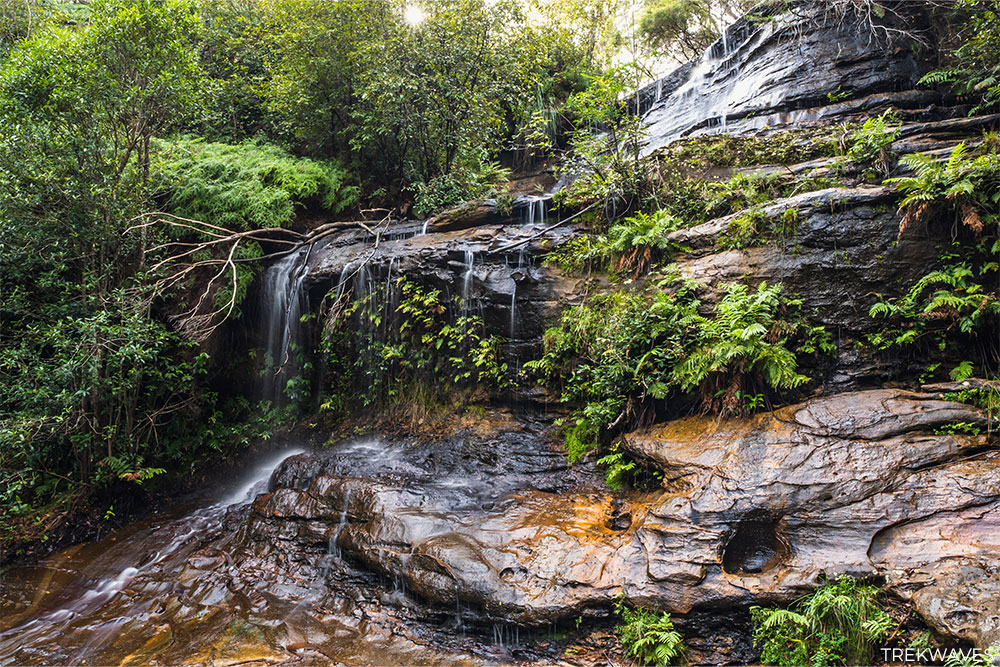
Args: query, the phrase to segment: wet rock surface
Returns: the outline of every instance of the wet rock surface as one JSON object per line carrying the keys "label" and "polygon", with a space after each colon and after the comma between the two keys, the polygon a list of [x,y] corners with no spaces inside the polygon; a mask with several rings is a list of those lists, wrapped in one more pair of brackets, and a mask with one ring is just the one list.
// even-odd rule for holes
{"label": "wet rock surface", "polygon": [[557,319],[564,303],[580,298],[583,281],[565,276],[554,266],[542,262],[547,251],[567,241],[581,230],[570,223],[542,233],[558,219],[546,209],[547,197],[521,197],[510,212],[496,213],[494,201],[471,205],[486,216],[470,228],[461,223],[469,213],[463,208],[424,222],[399,223],[380,235],[377,245],[372,234],[360,229],[342,233],[316,244],[310,251],[304,281],[313,310],[319,310],[319,304],[339,294],[350,293],[354,299],[374,291],[378,300],[393,299],[396,280],[403,275],[427,288],[440,291],[441,301],[454,309],[463,302],[465,310],[452,313],[480,315],[488,331],[511,341],[510,346],[521,357],[527,358],[531,350],[537,350],[543,331]]}
{"label": "wet rock surface", "polygon": [[[492,441],[499,464],[488,464],[468,451],[453,452],[442,470],[436,468],[444,455],[433,447],[416,461],[402,455],[386,474],[360,478],[341,468],[337,453],[289,462],[274,478],[279,488],[256,502],[247,536],[288,535],[290,539],[319,545],[332,537],[339,549],[369,569],[403,580],[411,593],[442,607],[469,605],[487,618],[537,626],[575,617],[603,617],[620,590],[639,603],[684,614],[706,609],[727,610],[762,602],[791,600],[811,590],[826,577],[842,574],[886,576],[893,590],[913,600],[918,610],[945,633],[986,643],[996,612],[970,605],[965,596],[996,593],[1000,578],[967,579],[995,562],[995,532],[1000,485],[995,473],[1000,457],[986,435],[934,435],[935,429],[958,420],[985,426],[985,416],[974,408],[908,392],[880,390],[818,398],[743,422],[688,418],[629,435],[626,447],[665,472],[665,490],[618,500],[597,486],[550,476],[562,466],[558,458],[541,450],[515,452],[525,436],[499,433]],[[960,516],[959,540],[940,535],[940,526]],[[937,571],[956,579],[950,592],[934,582]],[[345,518],[335,530],[329,521],[310,527],[310,522],[339,514]],[[948,608],[978,610],[949,615]],[[302,465],[317,475],[307,482]],[[957,559],[980,565],[956,565]]]}
{"label": "wet rock surface", "polygon": [[[780,2],[758,8],[768,19],[745,18],[735,22],[705,54],[638,92],[637,106],[650,132],[645,150],[649,153],[681,137],[708,131],[742,133],[783,126],[838,122],[842,117],[866,108],[891,103],[906,107],[923,107],[937,98],[932,94],[910,91],[928,65],[919,61],[903,38],[896,42],[878,24],[897,30],[919,28],[922,21],[919,6],[897,6],[897,11],[887,13],[871,32],[853,12],[840,13],[835,4],[797,0],[784,12]],[[831,92],[849,98],[846,102],[831,103]]]}
{"label": "wet rock surface", "polygon": [[623,592],[637,604],[678,613],[680,627],[696,627],[696,661],[753,660],[746,624],[746,606],[795,599],[835,574],[880,575],[940,632],[985,646],[996,639],[1000,506],[999,454],[993,435],[935,435],[942,426],[958,421],[987,426],[981,411],[927,394],[881,389],[822,397],[739,422],[693,417],[648,428],[626,437],[626,449],[664,471],[664,489],[620,496],[606,489],[592,465],[567,468],[562,454],[549,446],[545,422],[509,421],[493,432],[468,432],[430,442],[398,438],[362,438],[288,458],[241,502],[216,504],[178,518],[162,517],[105,541],[66,552],[3,580],[0,655],[5,665],[86,657],[91,664],[360,664],[481,664],[558,661],[565,644],[545,639],[552,626],[582,618],[608,626],[613,598]]}
{"label": "wet rock surface", "polygon": [[[407,594],[402,580],[392,581],[349,560],[329,539],[341,528],[342,514],[288,486],[257,497],[266,486],[267,476],[242,501],[229,498],[193,511],[184,508],[132,526],[109,539],[56,554],[41,563],[6,573],[0,588],[0,664],[174,664],[196,665],[275,664],[476,665],[522,663],[552,664],[567,641],[550,641],[543,632],[522,638],[515,627],[466,624],[481,619],[463,606],[432,607]],[[395,465],[402,450],[368,441],[352,443],[324,459],[329,466],[349,466],[373,478],[400,479],[416,470],[409,464]],[[554,457],[523,451],[525,472],[539,466],[549,468]],[[282,470],[286,475],[302,469],[307,456],[296,456]],[[444,469],[438,476],[464,486]],[[309,482],[323,487],[324,476]]]}

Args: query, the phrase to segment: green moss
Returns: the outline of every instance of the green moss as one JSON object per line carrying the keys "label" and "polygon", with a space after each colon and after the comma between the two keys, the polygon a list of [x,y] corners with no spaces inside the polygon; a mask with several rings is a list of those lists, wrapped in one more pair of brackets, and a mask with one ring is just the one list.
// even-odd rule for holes
{"label": "green moss", "polygon": [[766,137],[736,137],[729,135],[714,135],[679,141],[666,148],[664,153],[701,167],[744,167],[760,165],[796,164],[824,157],[832,157],[838,154],[839,145],[828,128],[819,131],[798,130],[776,133]]}
{"label": "green moss", "polygon": [[598,448],[598,427],[590,421],[585,419],[579,419],[572,428],[567,429],[565,435],[565,446],[569,463],[575,463],[581,460],[588,452]]}

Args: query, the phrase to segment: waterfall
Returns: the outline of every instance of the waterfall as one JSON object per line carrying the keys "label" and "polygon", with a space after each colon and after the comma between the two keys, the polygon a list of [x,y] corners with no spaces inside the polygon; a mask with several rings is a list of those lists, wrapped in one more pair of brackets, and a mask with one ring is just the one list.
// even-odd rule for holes
{"label": "waterfall", "polygon": [[516,297],[517,285],[515,280],[511,294],[510,312],[509,335],[509,339],[514,340],[515,330],[516,304]]}
{"label": "waterfall", "polygon": [[462,316],[468,316],[471,310],[471,288],[474,275],[473,273],[475,258],[475,253],[469,249],[464,252],[464,271],[462,277],[461,295],[462,301]]}
{"label": "waterfall", "polygon": [[342,268],[338,281],[336,289],[334,301],[335,303],[339,302],[342,296],[353,264],[349,263]]}
{"label": "waterfall", "polygon": [[544,224],[547,215],[546,202],[546,198],[542,197],[533,196],[531,197],[526,197],[524,201],[522,217],[522,221],[525,226],[531,226],[537,223]]}
{"label": "waterfall", "polygon": [[421,232],[419,236],[423,236],[427,234],[428,227],[430,222],[430,219],[423,221]]}
{"label": "waterfall", "polygon": [[299,354],[303,351],[304,329],[300,318],[308,310],[307,295],[302,288],[307,271],[308,249],[303,248],[278,260],[266,269],[262,277],[262,313],[266,335],[264,351],[265,355],[261,397],[275,405],[287,404],[286,389],[288,382],[299,375],[300,367]]}
{"label": "waterfall", "polygon": [[742,114],[741,104],[748,110],[754,106],[772,104],[778,101],[774,92],[764,94],[760,90],[769,72],[756,69],[744,71],[744,62],[748,53],[768,35],[782,27],[782,23],[757,30],[735,29],[731,26],[696,60],[689,64],[680,85],[671,91],[664,91],[664,78],[659,79],[650,91],[655,100],[643,116],[651,139],[642,151],[648,153],[696,130],[725,133],[729,131],[728,118],[729,114]]}

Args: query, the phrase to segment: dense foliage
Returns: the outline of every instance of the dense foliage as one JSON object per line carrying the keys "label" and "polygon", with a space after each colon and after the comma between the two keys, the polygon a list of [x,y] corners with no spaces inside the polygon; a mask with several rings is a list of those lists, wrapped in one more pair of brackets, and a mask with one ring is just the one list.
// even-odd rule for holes
{"label": "dense foliage", "polygon": [[361,272],[352,283],[330,295],[331,304],[324,327],[323,347],[326,369],[326,383],[323,409],[342,416],[361,409],[383,409],[400,403],[410,407],[430,408],[452,399],[463,390],[473,390],[481,383],[489,387],[502,387],[507,377],[507,363],[500,355],[498,339],[487,335],[481,318],[471,313],[459,297],[449,303],[438,290],[425,288],[407,277],[393,278],[391,274],[378,282]]}
{"label": "dense foliage", "polygon": [[[601,31],[608,29],[610,14],[595,33],[586,0],[566,0],[564,11],[530,22],[522,2],[425,2],[422,21],[404,21],[403,2],[286,0],[264,3],[199,3],[188,0],[98,0],[81,11],[57,3],[3,2],[0,6],[0,265],[0,379],[7,389],[0,400],[0,525],[41,528],[46,508],[55,514],[124,483],[142,482],[161,470],[182,470],[241,429],[223,424],[222,399],[209,389],[215,361],[191,342],[183,311],[196,318],[221,300],[235,314],[272,235],[221,241],[225,235],[356,214],[363,201],[403,203],[411,197],[426,214],[497,186],[508,178],[495,160],[524,141],[522,127],[533,113],[561,107],[567,96],[588,86],[586,76],[608,60]],[[488,340],[468,342],[475,328],[470,319],[458,353],[441,342],[440,361],[425,362],[405,356],[392,367],[413,364],[415,374],[440,372],[447,359],[475,354],[474,368],[499,364]],[[406,340],[452,340],[437,323],[432,331],[402,329]],[[168,253],[182,251],[194,270],[164,275]],[[227,283],[200,294],[217,261],[224,262]],[[149,214],[156,210],[174,216],[172,226]],[[233,409],[243,418],[250,405],[242,399]]]}
{"label": "dense foliage", "polygon": [[994,0],[957,0],[949,8],[947,20],[957,27],[959,46],[949,54],[950,65],[923,76],[922,83],[932,84],[946,82],[952,84],[956,93],[970,97],[978,102],[972,109],[973,114],[1000,104],[1000,13]]}
{"label": "dense foliage", "polygon": [[166,194],[166,207],[175,215],[211,222],[217,226],[240,230],[264,227],[278,227],[292,224],[296,211],[310,204],[329,213],[340,213],[358,202],[358,188],[350,184],[347,172],[335,163],[295,158],[277,146],[254,144],[231,145],[191,140],[179,140],[171,143],[161,142],[156,143],[158,165],[152,187]]}
{"label": "dense foliage", "polygon": [[888,637],[895,624],[881,602],[879,589],[848,576],[844,576],[830,582],[785,609],[779,608],[751,607],[754,643],[762,650],[761,661],[765,664],[788,666],[801,665],[841,665],[870,664],[874,648]]}
{"label": "dense foliage", "polygon": [[696,284],[671,276],[660,281],[653,289],[596,296],[588,303],[565,310],[560,326],[545,332],[546,352],[542,358],[524,365],[539,374],[544,380],[562,388],[564,401],[578,405],[574,427],[567,430],[567,449],[572,460],[599,444],[602,434],[651,420],[667,398],[674,404],[685,396],[695,395],[704,409],[724,414],[751,413],[764,406],[767,393],[796,388],[808,380],[797,371],[797,357],[791,342],[793,336],[805,337],[806,328],[798,310],[798,302],[781,296],[781,286],[762,283],[752,290],[741,284],[724,285],[722,298],[707,315],[700,312],[702,304],[695,294]]}
{"label": "dense foliage", "polygon": [[[953,244],[942,250],[937,264],[895,298],[882,298],[869,309],[871,316],[885,320],[885,327],[869,337],[869,343],[882,350],[912,347],[945,351],[956,342],[965,359],[951,371],[953,376],[959,368],[969,368],[959,374],[967,376],[974,371],[989,376],[999,370],[989,362],[1000,357],[1000,352],[990,334],[1000,320],[1000,297],[996,282],[1000,269],[1000,168],[993,135],[987,135],[981,146],[973,153],[963,143],[955,147],[946,160],[935,160],[923,154],[905,155],[902,160],[912,171],[912,175],[889,179],[901,192],[900,210],[904,213],[899,230],[900,237],[934,221],[941,221],[950,228]],[[974,361],[969,353],[977,350],[981,353]]]}
{"label": "dense foliage", "polygon": [[639,30],[648,48],[655,53],[668,54],[679,60],[687,60],[697,56],[715,41],[727,24],[758,3],[751,0],[723,0],[719,2],[707,2],[703,0],[646,0],[639,18]]}
{"label": "dense foliage", "polygon": [[151,296],[143,281],[142,236],[125,234],[132,218],[147,206],[152,139],[195,107],[200,73],[193,45],[200,27],[191,5],[174,0],[123,5],[105,1],[92,5],[93,22],[80,30],[47,25],[14,49],[0,70],[0,229],[2,303],[0,373],[5,390],[0,398],[0,461],[4,499],[0,511],[9,514],[123,479],[141,481],[158,468],[150,464],[180,454],[169,435],[196,401],[196,379],[204,360],[162,322],[150,317]]}

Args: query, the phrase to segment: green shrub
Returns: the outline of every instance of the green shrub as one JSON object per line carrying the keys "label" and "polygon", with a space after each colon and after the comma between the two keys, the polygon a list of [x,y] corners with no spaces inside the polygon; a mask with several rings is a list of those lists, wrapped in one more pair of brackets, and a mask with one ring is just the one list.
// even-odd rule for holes
{"label": "green shrub", "polygon": [[481,317],[465,315],[452,316],[439,290],[427,288],[404,276],[395,281],[396,294],[390,302],[382,298],[383,289],[376,289],[358,297],[348,294],[343,303],[334,302],[324,329],[321,349],[325,356],[327,391],[322,407],[329,412],[346,413],[350,408],[381,407],[404,402],[416,396],[428,402],[443,402],[461,391],[481,385],[501,389],[507,388],[508,368],[500,353],[498,338],[485,335],[485,328]]}
{"label": "green shrub", "polygon": [[[904,156],[900,161],[913,170],[915,175],[888,179],[886,183],[894,184],[904,195],[899,206],[905,214],[900,226],[900,236],[909,227],[927,219],[937,206],[943,206],[954,211],[956,222],[960,221],[965,227],[978,234],[984,230],[985,223],[981,216],[985,212],[995,212],[1000,190],[1000,159],[994,151],[974,156],[963,142],[952,150],[947,160],[940,161],[929,155],[916,153]],[[1000,244],[994,244],[992,251],[994,255],[1000,252]]]}
{"label": "green shrub", "polygon": [[617,630],[626,656],[634,658],[644,665],[666,666],[673,664],[685,654],[686,648],[680,633],[676,631],[668,613],[659,614],[642,608],[634,608],[628,605],[623,596],[616,599],[615,610],[622,620]]}
{"label": "green shrub", "polygon": [[814,338],[816,331],[805,328],[796,301],[781,297],[781,286],[762,284],[752,291],[743,285],[726,285],[724,297],[709,315],[699,313],[700,302],[694,295],[695,284],[671,275],[652,289],[634,292],[618,292],[596,297],[587,304],[566,308],[559,326],[546,331],[544,356],[525,364],[525,368],[538,374],[540,379],[562,389],[562,401],[579,405],[576,415],[578,425],[587,424],[587,443],[594,446],[593,428],[600,436],[611,429],[631,427],[655,416],[654,401],[696,393],[707,410],[728,414],[751,412],[765,405],[757,386],[778,390],[796,388],[808,379],[797,372],[797,358],[789,346],[790,338],[805,333]]}
{"label": "green shrub", "polygon": [[782,194],[782,179],[778,174],[745,173],[739,172],[726,181],[718,182],[710,182],[706,184],[709,197],[706,203],[706,212],[708,217],[718,217],[750,207],[765,203]]}
{"label": "green shrub", "polygon": [[586,272],[602,272],[608,269],[609,265],[606,249],[606,238],[601,237],[590,234],[581,234],[572,238],[565,243],[549,252],[544,259],[545,263],[554,265],[564,272],[569,275],[581,275]]}
{"label": "green shrub", "polygon": [[[955,327],[963,334],[973,334],[985,324],[993,321],[1000,313],[1000,301],[979,282],[975,271],[965,261],[930,272],[918,280],[903,297],[895,299],[882,299],[870,308],[870,317],[885,317],[892,325],[868,337],[869,342],[878,349],[915,344],[925,337],[930,337],[942,351],[946,345],[948,336]],[[980,267],[979,274],[996,273],[997,269],[994,263],[986,267]]]}
{"label": "green shrub", "polygon": [[438,176],[426,183],[419,183],[415,185],[416,190],[414,214],[421,218],[425,218],[451,207],[472,200],[487,197],[498,197],[506,193],[506,184],[510,179],[510,171],[493,162],[468,166],[460,166],[448,173]]}
{"label": "green shrub", "polygon": [[725,285],[725,295],[716,308],[714,317],[702,321],[694,349],[672,369],[671,380],[683,391],[700,390],[705,404],[722,413],[735,413],[740,411],[739,392],[745,393],[744,384],[748,376],[760,376],[773,389],[795,388],[809,380],[797,371],[796,356],[787,346],[789,336],[799,331],[800,324],[782,318],[782,312],[800,303],[781,298],[781,284],[770,286],[762,282],[754,292],[742,284]]}
{"label": "green shrub", "polygon": [[863,584],[850,576],[842,576],[794,603],[788,609],[751,607],[754,645],[762,649],[761,661],[766,664],[786,666],[814,665],[871,664],[871,654],[874,647],[887,638],[895,623],[878,600],[879,588]]}
{"label": "green shrub", "polygon": [[973,405],[984,409],[990,416],[991,420],[1000,419],[1000,382],[994,378],[993,382],[972,388],[944,394],[943,399]]}
{"label": "green shrub", "polygon": [[632,271],[638,274],[644,273],[655,263],[666,257],[672,249],[676,249],[677,245],[668,240],[667,235],[672,231],[684,226],[681,220],[663,210],[659,210],[649,215],[640,212],[612,225],[609,230],[606,245],[606,252],[616,258],[616,266],[618,270]]}
{"label": "green shrub", "polygon": [[580,419],[572,427],[567,429],[565,435],[565,443],[567,458],[570,463],[575,463],[583,459],[586,453],[599,447],[598,438],[598,428],[590,420]]}
{"label": "green shrub", "polygon": [[879,116],[867,119],[862,126],[851,134],[850,140],[851,144],[847,150],[846,154],[849,159],[857,165],[866,168],[866,175],[874,178],[879,172],[884,176],[888,174],[892,167],[895,156],[891,149],[891,145],[899,136],[898,118],[893,111],[889,110]]}
{"label": "green shrub", "polygon": [[597,463],[606,468],[605,477],[605,482],[609,488],[616,490],[620,490],[625,487],[632,477],[637,465],[635,461],[630,459],[621,449],[619,443],[615,443],[611,448],[611,452],[607,455],[599,459]]}
{"label": "green shrub", "polygon": [[297,210],[314,201],[330,213],[338,213],[356,204],[360,193],[344,169],[335,163],[296,158],[276,146],[249,143],[236,145],[203,142],[197,139],[184,139],[172,143],[157,142],[158,168],[154,173],[154,186],[165,195],[168,211],[177,215],[237,230],[286,226],[292,221]]}
{"label": "green shrub", "polygon": [[731,220],[727,226],[726,231],[717,238],[716,247],[720,249],[739,249],[762,244],[765,240],[764,234],[768,220],[760,210],[751,210]]}

